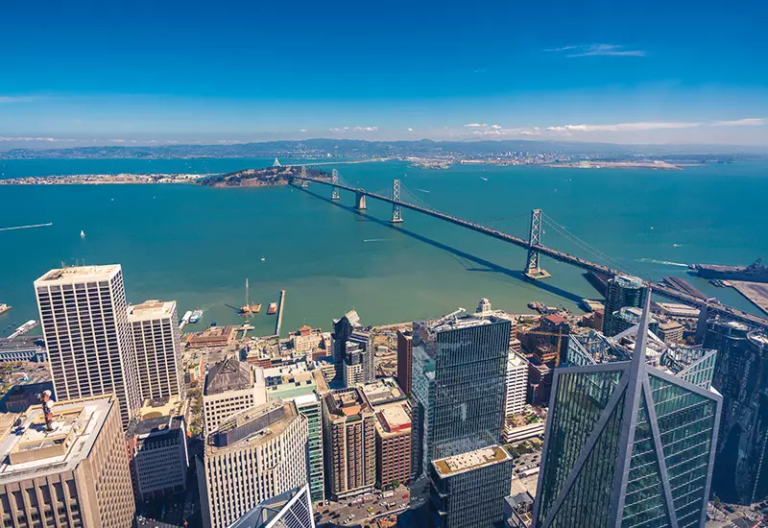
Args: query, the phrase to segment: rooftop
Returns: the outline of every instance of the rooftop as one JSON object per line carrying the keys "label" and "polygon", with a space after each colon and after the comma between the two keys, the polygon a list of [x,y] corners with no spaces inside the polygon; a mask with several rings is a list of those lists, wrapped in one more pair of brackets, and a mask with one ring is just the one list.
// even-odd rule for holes
{"label": "rooftop", "polygon": [[113,265],[71,267],[51,270],[35,281],[35,285],[67,284],[76,283],[92,280],[93,281],[99,281],[108,280],[122,269],[118,263]]}
{"label": "rooftop", "polygon": [[440,477],[449,477],[483,467],[504,462],[511,459],[508,453],[501,447],[496,445],[436,460],[432,462]]}
{"label": "rooftop", "polygon": [[748,338],[754,343],[760,346],[768,346],[768,334],[760,332],[752,332],[748,334]]}
{"label": "rooftop", "polygon": [[0,445],[0,485],[23,479],[35,478],[74,470],[81,462],[87,458],[110,411],[117,412],[117,400],[113,397],[73,400],[55,404],[53,411],[52,432],[45,431],[45,421],[41,407],[33,407],[21,416],[23,433],[15,434],[10,426],[4,431]]}
{"label": "rooftop", "polygon": [[404,400],[407,396],[402,390],[394,377],[388,377],[363,385],[362,390],[369,404],[373,406],[377,406],[391,402]]}
{"label": "rooftop", "polygon": [[154,400],[146,400],[143,406],[139,409],[137,418],[129,424],[127,436],[142,436],[149,435],[153,433],[164,433],[170,430],[174,430],[179,429],[182,425],[184,410],[184,401],[179,400],[178,396],[171,396],[160,399]]}
{"label": "rooftop", "polygon": [[471,314],[454,312],[454,313],[446,316],[438,320],[424,323],[430,332],[436,333],[472,327],[492,324],[499,321],[500,318],[481,313],[475,313]]}
{"label": "rooftop", "polygon": [[255,446],[268,441],[283,433],[289,424],[299,416],[295,404],[279,401],[273,401],[241,411],[225,419],[214,432],[206,437],[206,456],[241,447],[245,444]]}
{"label": "rooftop", "polygon": [[204,395],[215,395],[230,391],[241,390],[252,387],[254,383],[254,372],[249,364],[241,362],[234,357],[229,357],[215,364],[208,372],[206,376]]}
{"label": "rooftop", "polygon": [[626,288],[644,288],[645,286],[643,280],[637,277],[625,275],[618,275],[614,277],[614,281],[621,287]]}
{"label": "rooftop", "polygon": [[410,432],[411,428],[411,419],[405,408],[406,403],[392,403],[381,407],[376,410],[377,426],[380,433],[384,436],[401,434],[406,432]]}
{"label": "rooftop", "polygon": [[350,388],[331,391],[325,396],[326,400],[326,405],[330,414],[334,415],[338,418],[345,417],[352,417],[357,416],[366,411],[371,411],[370,407],[357,388]]}
{"label": "rooftop", "polygon": [[148,300],[140,304],[128,306],[128,316],[130,321],[137,321],[152,320],[164,317],[170,317],[173,313],[176,306],[176,301],[171,301]]}

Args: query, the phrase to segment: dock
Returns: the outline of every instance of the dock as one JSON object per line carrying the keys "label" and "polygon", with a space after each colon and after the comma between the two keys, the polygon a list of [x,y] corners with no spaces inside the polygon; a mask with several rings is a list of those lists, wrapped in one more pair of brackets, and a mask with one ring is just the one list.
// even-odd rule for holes
{"label": "dock", "polygon": [[275,334],[279,337],[282,324],[286,294],[286,290],[281,290],[280,298],[278,306],[277,318],[276,321]]}
{"label": "dock", "polygon": [[708,298],[705,294],[696,288],[687,281],[678,277],[664,277],[662,282],[663,282],[670,287],[682,293],[703,299]]}
{"label": "dock", "polygon": [[742,295],[768,315],[768,284],[762,283],[732,280],[731,280],[726,281]]}

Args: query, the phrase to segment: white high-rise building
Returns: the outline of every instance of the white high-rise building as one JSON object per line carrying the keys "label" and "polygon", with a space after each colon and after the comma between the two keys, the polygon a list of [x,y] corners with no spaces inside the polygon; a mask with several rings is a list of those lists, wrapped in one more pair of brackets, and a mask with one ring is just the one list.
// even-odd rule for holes
{"label": "white high-rise building", "polygon": [[276,401],[243,411],[224,420],[216,431],[205,436],[205,452],[201,461],[198,457],[198,479],[203,509],[203,524],[205,528],[226,528],[232,524],[263,501],[298,487],[306,485],[308,480],[306,458],[308,434],[308,420],[297,409],[295,403]]}
{"label": "white high-rise building", "polygon": [[507,364],[504,410],[504,416],[508,417],[522,412],[526,402],[526,395],[528,376],[528,364],[527,360],[512,349],[510,349]]}
{"label": "white high-rise building", "polygon": [[182,356],[176,302],[172,301],[165,302],[156,300],[148,300],[141,304],[128,307],[128,317],[131,327],[137,364],[138,377],[142,398],[154,400],[170,396],[178,396],[185,399],[182,365]]}
{"label": "white high-rise building", "polygon": [[124,428],[142,404],[132,336],[128,320],[126,300],[121,265],[75,267],[51,270],[34,282],[43,333],[49,356],[49,361],[56,399],[60,401],[115,393],[118,398],[122,423]]}
{"label": "white high-rise building", "polygon": [[216,429],[223,420],[234,414],[246,409],[266,403],[267,399],[266,383],[263,369],[245,362],[240,362],[236,357],[229,357],[212,366],[206,375],[203,393],[203,415],[205,432],[209,433]]}

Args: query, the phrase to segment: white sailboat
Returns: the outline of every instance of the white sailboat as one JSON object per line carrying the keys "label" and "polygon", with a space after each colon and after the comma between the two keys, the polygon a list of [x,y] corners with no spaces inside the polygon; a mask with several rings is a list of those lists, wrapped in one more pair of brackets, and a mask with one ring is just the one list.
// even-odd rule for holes
{"label": "white sailboat", "polygon": [[86,236],[83,230],[81,230],[80,232],[80,236],[83,240]]}

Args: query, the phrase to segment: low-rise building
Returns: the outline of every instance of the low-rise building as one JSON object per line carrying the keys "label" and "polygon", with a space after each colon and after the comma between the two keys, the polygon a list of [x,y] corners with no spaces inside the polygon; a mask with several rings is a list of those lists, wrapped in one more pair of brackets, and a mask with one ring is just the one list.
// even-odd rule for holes
{"label": "low-rise building", "polygon": [[266,403],[267,399],[266,384],[263,369],[244,362],[239,361],[233,357],[229,357],[211,367],[206,376],[203,394],[203,412],[205,431],[210,432],[214,430],[222,420],[242,410]]}
{"label": "low-rise building", "polygon": [[239,519],[263,501],[279,495],[307,483],[306,454],[308,434],[307,420],[297,409],[295,403],[275,401],[245,410],[224,420],[215,431],[206,435],[203,457],[197,459],[199,488],[203,512],[203,528],[226,528]]}
{"label": "low-rise building", "polygon": [[313,329],[305,324],[298,331],[291,335],[290,339],[292,347],[296,352],[304,353],[313,351],[321,345],[324,341],[322,333],[319,329]]}
{"label": "low-rise building", "polygon": [[131,468],[137,500],[142,500],[177,493],[185,490],[189,464],[188,455],[186,428],[184,420],[184,402],[175,395],[158,400],[147,400],[140,410],[136,419],[129,425],[126,437],[131,458]]}
{"label": "low-rise building", "polygon": [[130,473],[117,398],[113,395],[56,402],[47,416],[42,406],[30,408],[20,419],[22,424],[17,427],[12,423],[3,433],[0,442],[0,517],[3,525],[16,527],[65,526],[88,528],[125,528],[132,525],[135,509]]}
{"label": "low-rise building", "polygon": [[21,361],[38,362],[44,362],[48,361],[48,356],[43,338],[39,336],[22,336],[11,339],[7,338],[0,338],[0,362],[17,362]]}
{"label": "low-rise building", "polygon": [[671,344],[678,343],[683,341],[684,330],[685,330],[683,325],[675,321],[669,320],[659,322],[658,326],[656,330],[656,335],[666,343]]}

